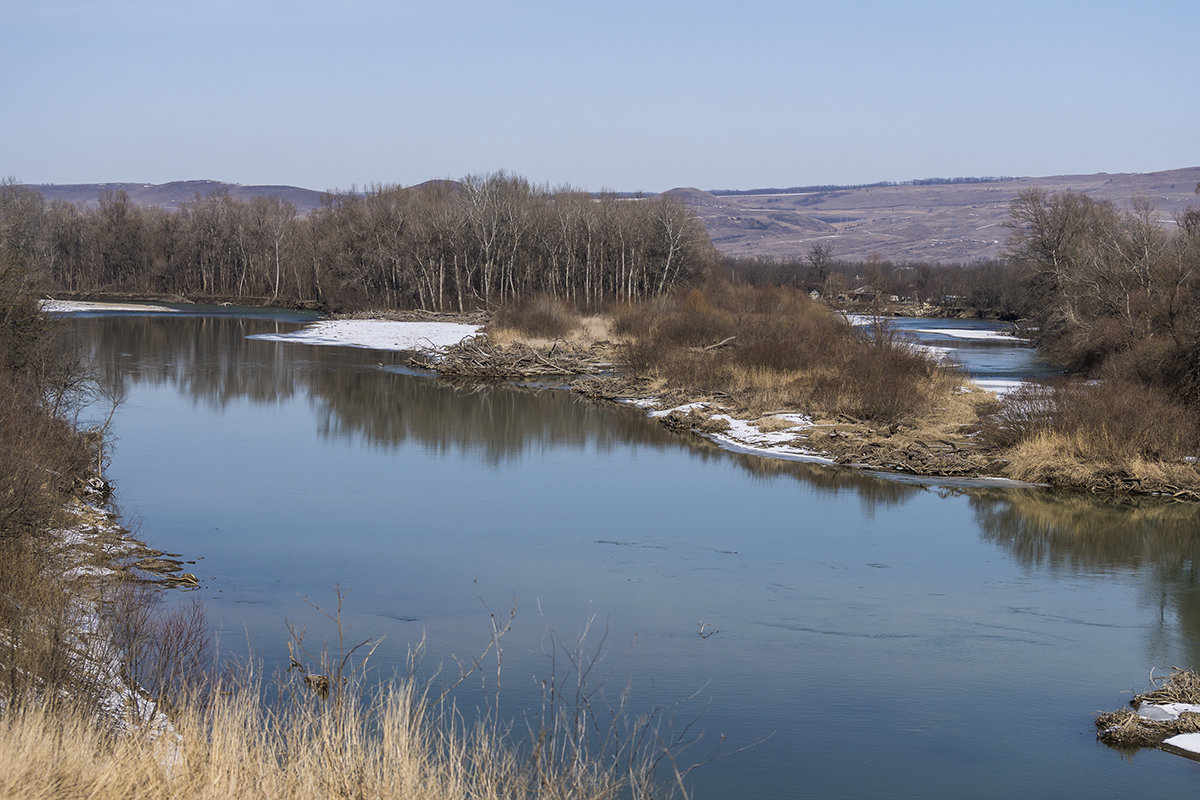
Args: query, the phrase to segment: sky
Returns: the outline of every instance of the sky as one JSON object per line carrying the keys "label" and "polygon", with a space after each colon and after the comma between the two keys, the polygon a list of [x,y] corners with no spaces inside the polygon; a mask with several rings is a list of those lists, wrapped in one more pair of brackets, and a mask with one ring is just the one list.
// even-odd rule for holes
{"label": "sky", "polygon": [[681,186],[725,189],[901,181],[919,178],[1145,172],[1200,165],[1200,88],[1196,50],[1200,3],[1195,0],[1011,0],[786,2],[473,0],[0,0],[0,175],[28,183],[146,182],[209,179],[245,184],[289,184],[317,190],[400,184],[505,170],[543,185],[653,192]]}

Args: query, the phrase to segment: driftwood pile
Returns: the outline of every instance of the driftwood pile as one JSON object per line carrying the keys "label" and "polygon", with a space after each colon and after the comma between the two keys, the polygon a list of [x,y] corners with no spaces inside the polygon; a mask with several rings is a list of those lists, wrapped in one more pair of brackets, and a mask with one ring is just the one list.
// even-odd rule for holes
{"label": "driftwood pile", "polygon": [[493,379],[506,379],[572,375],[589,376],[601,375],[612,370],[612,347],[604,341],[584,348],[557,339],[548,349],[538,349],[522,343],[517,343],[502,347],[494,344],[485,336],[475,336],[435,354],[414,356],[409,362],[415,366],[436,371],[446,377]]}

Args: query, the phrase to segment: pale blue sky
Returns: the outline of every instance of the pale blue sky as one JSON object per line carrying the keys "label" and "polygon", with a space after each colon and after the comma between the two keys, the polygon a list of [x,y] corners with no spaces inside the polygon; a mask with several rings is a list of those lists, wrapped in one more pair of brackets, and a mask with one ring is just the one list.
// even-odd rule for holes
{"label": "pale blue sky", "polygon": [[554,185],[656,191],[673,187],[742,188],[962,176],[1152,171],[1200,164],[1200,67],[1196,60],[1200,5],[1196,0],[940,2],[770,2],[585,2],[454,0],[0,0],[0,173],[27,182],[164,181],[203,178],[243,183],[286,183],[324,190],[374,182],[403,184],[503,169]]}

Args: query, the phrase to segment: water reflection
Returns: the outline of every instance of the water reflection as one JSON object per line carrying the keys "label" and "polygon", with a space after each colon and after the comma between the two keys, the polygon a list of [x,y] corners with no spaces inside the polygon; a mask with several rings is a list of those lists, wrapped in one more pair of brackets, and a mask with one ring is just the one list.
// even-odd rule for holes
{"label": "water reflection", "polygon": [[1157,642],[1151,642],[1159,651],[1176,626],[1191,665],[1200,665],[1200,522],[1200,510],[1194,504],[1149,498],[1098,498],[1087,495],[1035,490],[973,493],[970,498],[983,538],[1006,549],[1022,567],[1072,574],[1137,574],[1144,603],[1158,610]]}
{"label": "water reflection", "polygon": [[554,445],[593,446],[604,452],[619,444],[676,446],[686,439],[700,458],[732,459],[750,474],[766,479],[788,474],[831,495],[856,493],[868,513],[878,507],[898,504],[929,489],[923,486],[877,478],[858,471],[729,453],[709,444],[666,430],[636,409],[602,405],[561,390],[507,385],[463,385],[412,374],[403,368],[404,354],[349,348],[324,347],[246,339],[249,334],[294,331],[298,322],[227,317],[161,318],[117,315],[76,318],[64,326],[68,345],[90,354],[106,381],[125,385],[172,385],[195,402],[219,411],[237,400],[273,405],[303,395],[313,404],[319,435],[332,438],[355,438],[373,447],[393,448],[415,441],[434,452],[478,451],[489,464],[502,464],[534,449]]}
{"label": "water reflection", "polygon": [[[711,685],[703,729],[741,745],[775,733],[765,744],[702,771],[694,797],[765,797],[1049,797],[1102,794],[1177,796],[1196,787],[1190,763],[1122,762],[1092,741],[1089,714],[1143,681],[1148,667],[1199,662],[1200,627],[1195,576],[1197,518],[1191,508],[1147,501],[1125,503],[1039,491],[929,487],[844,470],[730,454],[667,431],[635,409],[594,404],[560,391],[498,386],[475,389],[403,373],[399,355],[244,339],[246,335],[295,324],[257,319],[74,319],[70,329],[112,379],[130,386],[130,401],[118,418],[114,478],[159,545],[197,556],[204,600],[223,629],[285,659],[283,618],[302,621],[311,610],[297,597],[327,598],[335,585],[355,590],[347,623],[356,636],[387,634],[378,664],[403,664],[406,645],[426,637],[431,654],[471,654],[484,630],[479,597],[497,606],[518,597],[522,607],[505,659],[513,720],[540,701],[537,687],[522,676],[544,674],[544,622],[566,631],[593,612],[610,624],[618,648],[635,639],[613,680],[672,702]],[[710,622],[720,633],[701,639],[696,622]]]}

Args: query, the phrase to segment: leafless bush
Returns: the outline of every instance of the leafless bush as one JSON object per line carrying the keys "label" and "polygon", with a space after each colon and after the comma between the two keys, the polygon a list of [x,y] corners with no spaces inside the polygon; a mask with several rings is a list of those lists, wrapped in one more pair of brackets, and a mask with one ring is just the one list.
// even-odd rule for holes
{"label": "leafless bush", "polygon": [[545,295],[537,295],[521,301],[507,304],[494,313],[492,321],[496,327],[514,330],[529,336],[551,339],[563,337],[579,326],[579,317],[565,301]]}
{"label": "leafless bush", "polygon": [[635,337],[626,354],[633,370],[656,373],[675,387],[705,393],[727,393],[753,405],[755,396],[832,414],[844,413],[859,418],[888,423],[926,410],[936,395],[954,390],[961,379],[953,369],[936,363],[882,321],[867,335],[860,335],[796,289],[733,287],[724,284],[709,284],[682,297],[658,303],[651,314],[635,309],[620,312],[617,323]]}
{"label": "leafless bush", "polygon": [[111,633],[114,653],[123,666],[124,676],[134,691],[139,687],[149,692],[159,704],[174,707],[186,698],[193,701],[204,697],[211,678],[213,663],[211,634],[203,604],[198,600],[164,609],[163,590],[159,587],[131,580],[116,584],[108,604],[106,617],[111,620]]}
{"label": "leafless bush", "polygon": [[30,698],[49,700],[68,698],[85,704],[96,696],[94,687],[79,669],[77,630],[78,622],[70,598],[56,576],[54,551],[45,540],[26,535],[0,538],[0,707],[8,703],[19,703]]}
{"label": "leafless bush", "polygon": [[1039,433],[1048,432],[1054,428],[1057,405],[1053,386],[1039,383],[1031,383],[1020,387],[1011,392],[1001,400],[982,409],[980,430],[982,440],[991,445],[1003,448],[1010,447]]}
{"label": "leafless bush", "polygon": [[1087,450],[1089,456],[1105,463],[1114,464],[1136,457],[1154,460],[1177,460],[1200,453],[1200,421],[1192,408],[1174,399],[1165,391],[1138,382],[1114,378],[1098,381],[1065,380],[1027,386],[1013,392],[981,420],[981,431],[985,441],[1000,447],[1011,447],[1043,434],[1053,434],[1071,439]]}

